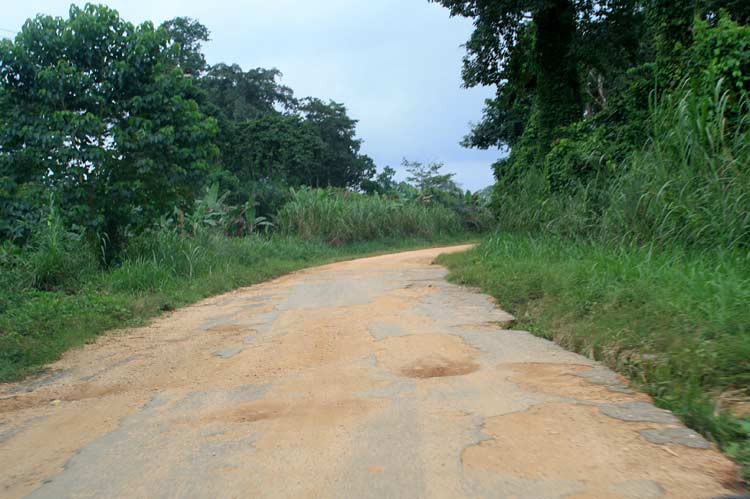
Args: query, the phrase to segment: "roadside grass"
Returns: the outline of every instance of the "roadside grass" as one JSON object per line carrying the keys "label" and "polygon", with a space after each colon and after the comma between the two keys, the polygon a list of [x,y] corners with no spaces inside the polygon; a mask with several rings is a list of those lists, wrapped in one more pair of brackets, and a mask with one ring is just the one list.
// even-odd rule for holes
{"label": "roadside grass", "polygon": [[732,411],[738,401],[750,402],[750,257],[747,252],[643,247],[615,247],[598,242],[584,242],[554,237],[495,234],[469,252],[441,256],[439,262],[450,267],[449,279],[454,282],[479,287],[496,298],[502,307],[515,315],[521,328],[602,362],[625,375],[653,397],[657,405],[671,410],[688,425],[718,444],[727,454],[743,465],[743,477],[750,481],[750,413],[742,417]]}
{"label": "roadside grass", "polygon": [[217,234],[206,233],[187,238],[172,230],[161,230],[135,240],[129,246],[121,262],[109,270],[99,270],[90,262],[96,258],[84,242],[57,237],[61,231],[52,226],[30,255],[2,255],[0,278],[0,381],[11,381],[39,371],[46,364],[57,360],[66,350],[90,342],[99,334],[111,329],[140,325],[163,312],[193,303],[206,297],[263,281],[303,268],[361,256],[461,242],[470,238],[464,234],[427,238],[401,237],[334,246],[320,241],[281,236],[230,238]]}

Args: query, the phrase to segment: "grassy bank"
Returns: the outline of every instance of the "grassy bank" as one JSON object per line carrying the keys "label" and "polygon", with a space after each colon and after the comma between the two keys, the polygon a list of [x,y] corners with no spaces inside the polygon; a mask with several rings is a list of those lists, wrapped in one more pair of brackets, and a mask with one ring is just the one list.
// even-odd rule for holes
{"label": "grassy bank", "polygon": [[23,256],[24,262],[5,265],[0,284],[0,381],[14,380],[37,371],[45,364],[56,360],[67,349],[84,344],[108,329],[139,325],[162,312],[192,303],[206,297],[266,280],[302,268],[358,256],[464,241],[461,236],[425,239],[406,237],[335,246],[323,242],[305,241],[295,237],[260,237],[228,238],[215,233],[185,238],[174,231],[160,231],[133,242],[122,262],[106,271],[98,270],[86,255],[85,249],[74,241],[49,242],[35,253]]}
{"label": "grassy bank", "polygon": [[686,423],[717,443],[732,457],[745,464],[745,477],[750,479],[750,417],[740,418],[731,413],[739,401],[750,402],[750,259],[745,251],[701,251],[616,247],[596,242],[578,242],[547,236],[494,235],[470,252],[443,256],[440,261],[451,269],[450,280],[477,286],[496,297],[503,308],[515,314],[522,328],[600,361],[626,375],[654,397],[658,405],[672,410]]}

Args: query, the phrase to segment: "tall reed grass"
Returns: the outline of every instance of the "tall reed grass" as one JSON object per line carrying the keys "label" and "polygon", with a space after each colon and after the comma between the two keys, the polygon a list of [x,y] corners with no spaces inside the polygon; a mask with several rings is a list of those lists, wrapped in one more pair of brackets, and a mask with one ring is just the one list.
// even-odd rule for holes
{"label": "tall reed grass", "polygon": [[732,100],[733,94],[722,92],[719,83],[712,94],[704,95],[688,90],[676,95],[667,95],[652,108],[652,140],[643,150],[636,153],[631,160],[626,174],[611,187],[611,204],[604,217],[604,226],[609,233],[621,229],[626,236],[637,241],[678,242],[706,247],[715,246],[725,248],[750,247],[750,103],[745,95],[737,102]]}
{"label": "tall reed grass", "polygon": [[734,101],[731,93],[722,92],[720,82],[712,92],[700,93],[686,87],[651,104],[651,139],[625,162],[614,177],[609,174],[578,183],[574,188],[561,192],[550,192],[543,173],[533,170],[507,188],[501,187],[494,195],[500,226],[505,229],[532,233],[542,231],[564,237],[590,237],[614,243],[696,246],[706,248],[750,248],[750,103],[746,96]]}
{"label": "tall reed grass", "polygon": [[388,238],[400,238],[417,237],[429,239],[458,234],[462,229],[457,213],[439,204],[426,206],[415,201],[400,201],[377,195],[368,196],[355,193],[331,189],[304,189],[295,191],[292,198],[279,212],[276,219],[277,228],[285,234],[298,236],[305,240],[317,239],[336,245]]}

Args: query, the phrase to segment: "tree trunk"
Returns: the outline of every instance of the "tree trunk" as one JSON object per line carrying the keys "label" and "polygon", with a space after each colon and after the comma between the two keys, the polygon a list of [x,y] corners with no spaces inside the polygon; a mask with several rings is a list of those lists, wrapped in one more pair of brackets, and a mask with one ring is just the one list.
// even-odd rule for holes
{"label": "tree trunk", "polygon": [[536,102],[537,112],[537,121],[540,153],[538,159],[542,160],[549,150],[554,139],[554,132],[557,127],[564,126],[581,119],[583,111],[580,83],[576,58],[573,46],[576,34],[576,12],[571,0],[545,0],[533,17],[536,28],[535,54],[536,58],[537,88]]}

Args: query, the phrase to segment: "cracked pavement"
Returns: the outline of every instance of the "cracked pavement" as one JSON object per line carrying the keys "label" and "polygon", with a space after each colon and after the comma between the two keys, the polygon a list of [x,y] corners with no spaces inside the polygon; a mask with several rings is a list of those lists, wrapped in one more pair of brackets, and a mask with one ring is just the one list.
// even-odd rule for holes
{"label": "cracked pavement", "polygon": [[0,489],[4,497],[365,497],[620,498],[708,498],[731,494],[736,467],[698,434],[684,427],[671,413],[656,408],[622,378],[597,363],[522,331],[507,330],[513,318],[498,308],[489,297],[444,281],[445,269],[431,263],[442,252],[467,250],[467,246],[393,254],[317,267],[209,299],[162,316],[146,327],[113,332],[85,347],[68,353],[42,377],[0,387]]}

